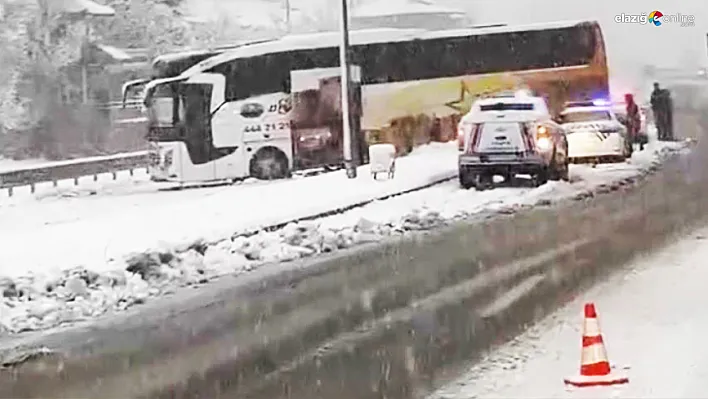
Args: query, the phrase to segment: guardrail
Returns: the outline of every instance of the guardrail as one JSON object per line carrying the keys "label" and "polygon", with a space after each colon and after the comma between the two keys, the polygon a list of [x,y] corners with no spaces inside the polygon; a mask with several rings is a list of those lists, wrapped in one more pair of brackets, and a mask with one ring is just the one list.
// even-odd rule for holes
{"label": "guardrail", "polygon": [[117,177],[117,172],[129,170],[131,177],[136,169],[146,168],[149,160],[147,151],[136,152],[53,162],[37,166],[31,166],[15,169],[10,171],[0,172],[0,189],[7,189],[8,195],[12,196],[16,187],[29,186],[33,194],[38,183],[52,182],[56,188],[58,181],[73,179],[75,185],[79,185],[79,177],[93,176],[95,182],[100,174],[112,173],[114,181]]}

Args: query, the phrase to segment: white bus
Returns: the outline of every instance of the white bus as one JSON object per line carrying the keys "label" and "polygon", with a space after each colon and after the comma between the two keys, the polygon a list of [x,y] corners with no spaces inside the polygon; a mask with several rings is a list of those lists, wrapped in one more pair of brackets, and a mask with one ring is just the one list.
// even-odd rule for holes
{"label": "white bus", "polygon": [[[332,33],[289,36],[276,40],[242,46],[201,61],[177,76],[153,80],[145,88],[145,102],[149,118],[148,136],[154,156],[151,174],[157,180],[196,182],[253,177],[264,179],[284,178],[297,169],[341,163],[341,136],[337,73],[339,35]],[[380,130],[402,119],[426,115],[442,118],[455,118],[467,112],[474,98],[489,92],[525,87],[547,98],[552,110],[558,113],[565,101],[609,96],[609,88],[604,43],[599,25],[591,20],[513,27],[495,27],[437,32],[401,29],[351,31],[351,58],[361,84],[361,107],[354,112],[360,116],[361,134],[354,138],[360,158],[365,155],[364,132]]]}

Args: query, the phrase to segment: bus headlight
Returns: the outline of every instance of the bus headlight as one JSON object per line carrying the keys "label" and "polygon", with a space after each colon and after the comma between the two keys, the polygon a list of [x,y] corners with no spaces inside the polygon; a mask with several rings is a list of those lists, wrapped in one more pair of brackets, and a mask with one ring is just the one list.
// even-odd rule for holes
{"label": "bus headlight", "polygon": [[174,152],[173,150],[169,150],[164,153],[164,166],[165,168],[169,168],[173,163]]}

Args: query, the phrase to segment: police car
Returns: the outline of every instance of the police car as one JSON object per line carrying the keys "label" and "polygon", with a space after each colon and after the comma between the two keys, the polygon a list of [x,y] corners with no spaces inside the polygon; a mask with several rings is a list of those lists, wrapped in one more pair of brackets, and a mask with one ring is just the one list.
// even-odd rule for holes
{"label": "police car", "polygon": [[458,160],[460,184],[464,188],[484,189],[492,185],[494,176],[500,175],[509,183],[513,182],[516,174],[530,175],[537,186],[543,184],[550,180],[568,180],[567,143],[563,129],[552,118],[544,99],[525,92],[510,94],[501,94],[491,98],[478,99],[472,106],[470,112],[463,117],[458,126],[458,135],[459,155]]}
{"label": "police car", "polygon": [[626,127],[621,123],[613,109],[613,104],[603,100],[568,102],[560,117],[560,122],[566,133],[569,147],[569,159],[571,163],[587,163],[620,162],[632,156],[632,145]]}

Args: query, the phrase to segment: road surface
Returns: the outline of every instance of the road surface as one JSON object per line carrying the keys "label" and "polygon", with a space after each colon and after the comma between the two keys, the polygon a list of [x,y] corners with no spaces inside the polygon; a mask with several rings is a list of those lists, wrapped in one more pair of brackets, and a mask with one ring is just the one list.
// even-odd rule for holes
{"label": "road surface", "polygon": [[[708,392],[708,350],[704,338],[708,330],[708,288],[708,261],[708,227],[693,233],[650,257],[639,259],[623,271],[585,293],[565,307],[551,315],[515,340],[496,349],[463,376],[432,395],[430,399],[502,398],[703,398]],[[567,388],[562,380],[579,372],[582,325],[582,305],[586,302],[595,302],[610,362],[618,370],[629,376],[630,384],[611,387],[589,388]]]}

